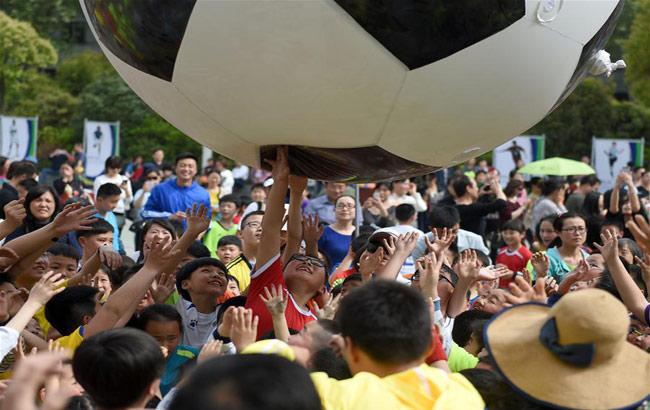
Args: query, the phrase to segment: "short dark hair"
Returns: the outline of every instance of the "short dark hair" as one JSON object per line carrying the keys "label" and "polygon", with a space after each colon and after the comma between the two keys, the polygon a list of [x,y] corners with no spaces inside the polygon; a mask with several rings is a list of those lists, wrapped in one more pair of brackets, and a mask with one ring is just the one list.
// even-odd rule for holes
{"label": "short dark hair", "polygon": [[501,226],[500,231],[511,230],[523,233],[525,232],[525,228],[523,223],[520,219],[516,218],[517,219],[512,219],[507,221]]}
{"label": "short dark hair", "polygon": [[121,191],[120,187],[115,184],[111,183],[106,183],[102,185],[98,189],[96,197],[101,198],[106,198],[116,196],[120,196],[122,193],[122,189]]}
{"label": "short dark hair", "polygon": [[550,195],[554,192],[560,189],[562,189],[563,185],[558,180],[554,179],[547,179],[549,180],[545,180],[542,184],[541,189],[542,196],[548,196]]}
{"label": "short dark hair", "polygon": [[188,262],[180,268],[176,275],[176,286],[179,293],[184,299],[191,302],[191,297],[188,291],[182,288],[182,282],[190,278],[193,273],[198,269],[204,266],[214,266],[222,270],[227,274],[228,270],[224,263],[217,259],[209,257],[204,258],[199,258]]}
{"label": "short dark hair", "polygon": [[258,215],[263,216],[265,215],[265,211],[259,210],[248,213],[248,214],[245,215],[241,221],[240,225],[241,227],[245,227],[247,221],[250,217]]}
{"label": "short dark hair", "polygon": [[222,203],[227,202],[235,204],[236,208],[240,206],[240,201],[238,197],[235,195],[230,194],[222,196],[219,201],[220,205]]}
{"label": "short dark hair", "polygon": [[584,222],[584,217],[577,213],[573,212],[565,212],[556,218],[553,223],[554,225],[554,229],[558,232],[560,232],[563,228],[564,221],[568,219],[574,218],[578,218],[583,220]]}
{"label": "short dark hair", "polygon": [[457,197],[460,197],[466,194],[467,190],[467,187],[471,185],[471,181],[469,177],[465,175],[462,175],[454,179],[452,186],[455,193]]}
{"label": "short dark hair", "polygon": [[121,170],[123,162],[120,156],[109,156],[105,161],[105,172],[109,169],[119,169]]}
{"label": "short dark hair", "polygon": [[468,310],[456,316],[454,323],[452,333],[452,338],[455,343],[462,347],[468,343],[476,327],[474,325],[478,323],[484,326],[492,316],[492,314],[478,310]]}
{"label": "short dark hair", "polygon": [[47,193],[49,193],[52,195],[55,207],[51,219],[53,219],[60,211],[61,207],[58,194],[53,187],[44,185],[37,185],[29,190],[25,198],[24,206],[27,211],[27,215],[25,221],[27,225],[33,224],[37,222],[35,218],[31,212],[30,207],[31,203],[35,200]]}
{"label": "short dark hair", "polygon": [[195,368],[188,381],[177,392],[169,407],[170,410],[211,410],[224,408],[280,410],[280,409],[322,410],[321,401],[307,370],[303,367],[280,356],[264,354],[244,354],[246,355],[224,356],[209,360]]}
{"label": "short dark hair", "polygon": [[392,281],[376,280],[355,289],[342,300],[335,319],[344,337],[348,337],[364,352],[373,359],[381,363],[392,364],[404,364],[422,358],[430,347],[432,342],[431,319],[427,304],[421,294],[414,289]]}
{"label": "short dark hair", "polygon": [[60,293],[52,297],[45,305],[45,317],[50,324],[60,333],[65,336],[70,334],[83,324],[83,316],[94,316],[96,312],[96,299],[97,289],[89,286],[72,286],[66,288]]}
{"label": "short dark hair", "polygon": [[196,240],[190,246],[187,251],[187,255],[188,254],[195,258],[199,258],[210,257],[211,253],[209,249],[200,241]]}
{"label": "short dark hair", "polygon": [[221,238],[218,242],[217,248],[219,248],[223,246],[233,245],[239,248],[240,250],[242,247],[242,243],[240,239],[237,236],[233,235],[226,235]]}
{"label": "short dark hair", "polygon": [[141,311],[138,320],[138,328],[145,331],[146,327],[149,322],[175,322],[178,324],[181,334],[183,331],[183,323],[181,315],[178,312],[173,306],[165,304],[155,304],[147,307]]}
{"label": "short dark hair", "polygon": [[594,174],[590,174],[592,175],[587,175],[582,177],[580,180],[580,185],[588,185],[593,186],[601,183],[600,179]]}
{"label": "short dark hair", "polygon": [[188,152],[182,152],[176,156],[174,164],[177,165],[181,160],[188,159],[193,159],[198,166],[199,162],[197,156],[192,153]]}
{"label": "short dark hair", "polygon": [[47,250],[48,254],[56,256],[61,256],[73,259],[78,262],[81,257],[78,252],[73,246],[63,243],[56,243]]}
{"label": "short dark hair", "polygon": [[144,241],[146,235],[153,225],[158,225],[169,232],[173,239],[177,239],[178,235],[177,231],[173,224],[169,220],[160,218],[154,218],[148,220],[144,223],[140,237],[139,249],[143,249],[142,248]]}
{"label": "short dark hair", "polygon": [[256,183],[251,186],[251,193],[253,190],[260,189],[265,190],[264,184],[262,183]]}
{"label": "short dark hair", "polygon": [[72,365],[75,378],[99,407],[108,408],[123,408],[132,406],[143,397],[151,384],[157,379],[161,378],[165,367],[165,360],[159,345],[154,338],[142,331],[130,328],[121,328],[103,332],[84,340],[75,352]]}
{"label": "short dark hair", "polygon": [[456,207],[450,206],[436,206],[431,210],[429,217],[429,221],[431,228],[451,228],[456,225],[460,223],[460,216],[458,211]]}
{"label": "short dark hair", "polygon": [[34,163],[30,161],[24,160],[16,161],[11,163],[8,170],[7,174],[7,178],[10,179],[23,176],[30,178],[37,174],[37,169]]}
{"label": "short dark hair", "polygon": [[37,186],[39,184],[38,183],[35,179],[31,178],[27,178],[18,183],[18,186],[28,191]]}
{"label": "short dark hair", "polygon": [[503,191],[507,198],[511,197],[517,193],[519,189],[520,188],[524,186],[523,182],[519,180],[510,180],[507,184]]}
{"label": "short dark hair", "polygon": [[395,217],[397,221],[402,222],[408,221],[411,218],[416,214],[416,210],[414,206],[410,204],[405,203],[398,205],[395,209]]}
{"label": "short dark hair", "polygon": [[[82,237],[90,237],[102,234],[109,233],[114,233],[114,227],[106,220],[101,218],[97,218],[96,221],[89,225],[90,229],[86,230],[82,230],[76,231],[77,238]],[[116,238],[113,239],[116,240]]]}

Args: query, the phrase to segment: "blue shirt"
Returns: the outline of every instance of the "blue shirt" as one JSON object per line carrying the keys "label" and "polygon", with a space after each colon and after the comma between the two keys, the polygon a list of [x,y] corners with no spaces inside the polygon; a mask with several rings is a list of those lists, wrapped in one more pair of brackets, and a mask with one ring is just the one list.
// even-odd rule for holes
{"label": "blue shirt", "polygon": [[167,360],[164,373],[160,381],[160,388],[163,396],[167,394],[178,382],[182,374],[181,370],[191,361],[196,360],[200,350],[190,346],[182,345],[178,345],[176,349],[172,352],[170,352]]}
{"label": "blue shirt", "polygon": [[112,211],[109,211],[104,217],[98,213],[94,215],[94,217],[104,219],[113,226],[113,247],[116,252],[121,252],[122,250],[120,238],[120,233],[118,224],[117,219],[115,215]]}
{"label": "blue shirt", "polygon": [[329,257],[331,264],[329,273],[333,272],[347,255],[350,245],[352,239],[352,235],[343,235],[333,230],[330,226],[326,226],[320,239],[319,238],[318,249]]}
{"label": "blue shirt", "polygon": [[209,211],[211,208],[209,192],[194,181],[190,187],[182,187],[177,184],[175,179],[171,179],[154,187],[148,200],[142,212],[143,219],[160,218],[167,218],[179,211],[184,213],[196,203],[197,205],[203,204]]}

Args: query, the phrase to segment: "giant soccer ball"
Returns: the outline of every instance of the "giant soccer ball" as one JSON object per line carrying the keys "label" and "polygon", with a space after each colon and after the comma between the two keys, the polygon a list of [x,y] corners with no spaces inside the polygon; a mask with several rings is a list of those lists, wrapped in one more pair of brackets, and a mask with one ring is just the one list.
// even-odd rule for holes
{"label": "giant soccer ball", "polygon": [[580,83],[613,29],[624,0],[166,0],[80,0],[85,14],[104,53],[123,78],[145,102],[183,132],[217,152],[247,164],[260,166],[277,145],[289,145],[291,171],[317,179],[356,181],[391,179],[425,173],[475,157],[528,129],[555,108]]}

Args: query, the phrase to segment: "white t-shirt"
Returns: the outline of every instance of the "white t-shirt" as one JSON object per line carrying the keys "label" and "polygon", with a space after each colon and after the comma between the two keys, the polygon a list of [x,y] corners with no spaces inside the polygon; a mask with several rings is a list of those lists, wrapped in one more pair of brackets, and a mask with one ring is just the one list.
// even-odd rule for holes
{"label": "white t-shirt", "polygon": [[228,170],[229,169],[224,169],[220,174],[221,178],[220,193],[221,198],[226,195],[232,194],[233,189],[234,185],[234,179],[232,171]]}
{"label": "white t-shirt", "polygon": [[217,329],[217,315],[218,307],[213,313],[205,314],[199,312],[193,304],[180,297],[175,306],[182,318],[183,322],[183,333],[182,344],[194,347],[199,348],[208,341],[212,334]]}
{"label": "white t-shirt", "polygon": [[[132,192],[131,184],[128,178],[124,176],[119,174],[114,177],[108,177],[105,173],[95,178],[93,185],[93,192],[96,196],[99,188],[104,184],[108,183],[112,183],[116,185],[121,188],[121,184],[126,181],[128,187],[128,191]],[[128,207],[125,201],[126,193],[124,189],[122,189],[122,193],[120,197],[120,200],[117,205],[113,212],[120,214],[124,214]]]}
{"label": "white t-shirt", "polygon": [[15,330],[9,327],[3,326],[0,329],[0,363],[12,349],[16,348],[18,341],[19,337],[19,333]]}
{"label": "white t-shirt", "polygon": [[[415,263],[415,259],[411,256],[409,256],[404,263],[401,268],[399,273],[401,277],[411,277],[406,275],[412,275],[416,271]],[[410,225],[395,225],[390,228],[395,231],[400,235],[404,235],[411,232],[417,232],[419,236],[417,238],[421,238],[425,235],[422,231]]]}

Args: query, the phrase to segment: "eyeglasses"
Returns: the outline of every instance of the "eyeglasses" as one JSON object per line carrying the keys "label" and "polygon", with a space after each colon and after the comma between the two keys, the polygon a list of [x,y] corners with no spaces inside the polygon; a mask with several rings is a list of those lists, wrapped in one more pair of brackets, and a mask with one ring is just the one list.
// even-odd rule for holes
{"label": "eyeglasses", "polygon": [[261,223],[259,222],[248,222],[243,226],[248,227],[254,229],[256,229],[260,227],[261,225]]}
{"label": "eyeglasses", "polygon": [[320,268],[324,268],[324,262],[319,259],[311,256],[296,254],[290,258],[290,261],[294,260],[305,263],[308,263],[316,267]]}
{"label": "eyeglasses", "polygon": [[582,226],[573,226],[575,227],[571,227],[563,228],[562,231],[564,232],[577,233],[582,234],[586,232],[586,227]]}
{"label": "eyeglasses", "polygon": [[355,205],[353,204],[337,204],[336,207],[338,209],[354,209],[355,207]]}
{"label": "eyeglasses", "polygon": [[157,177],[147,177],[147,179],[148,181],[157,180],[160,178],[156,176]]}

